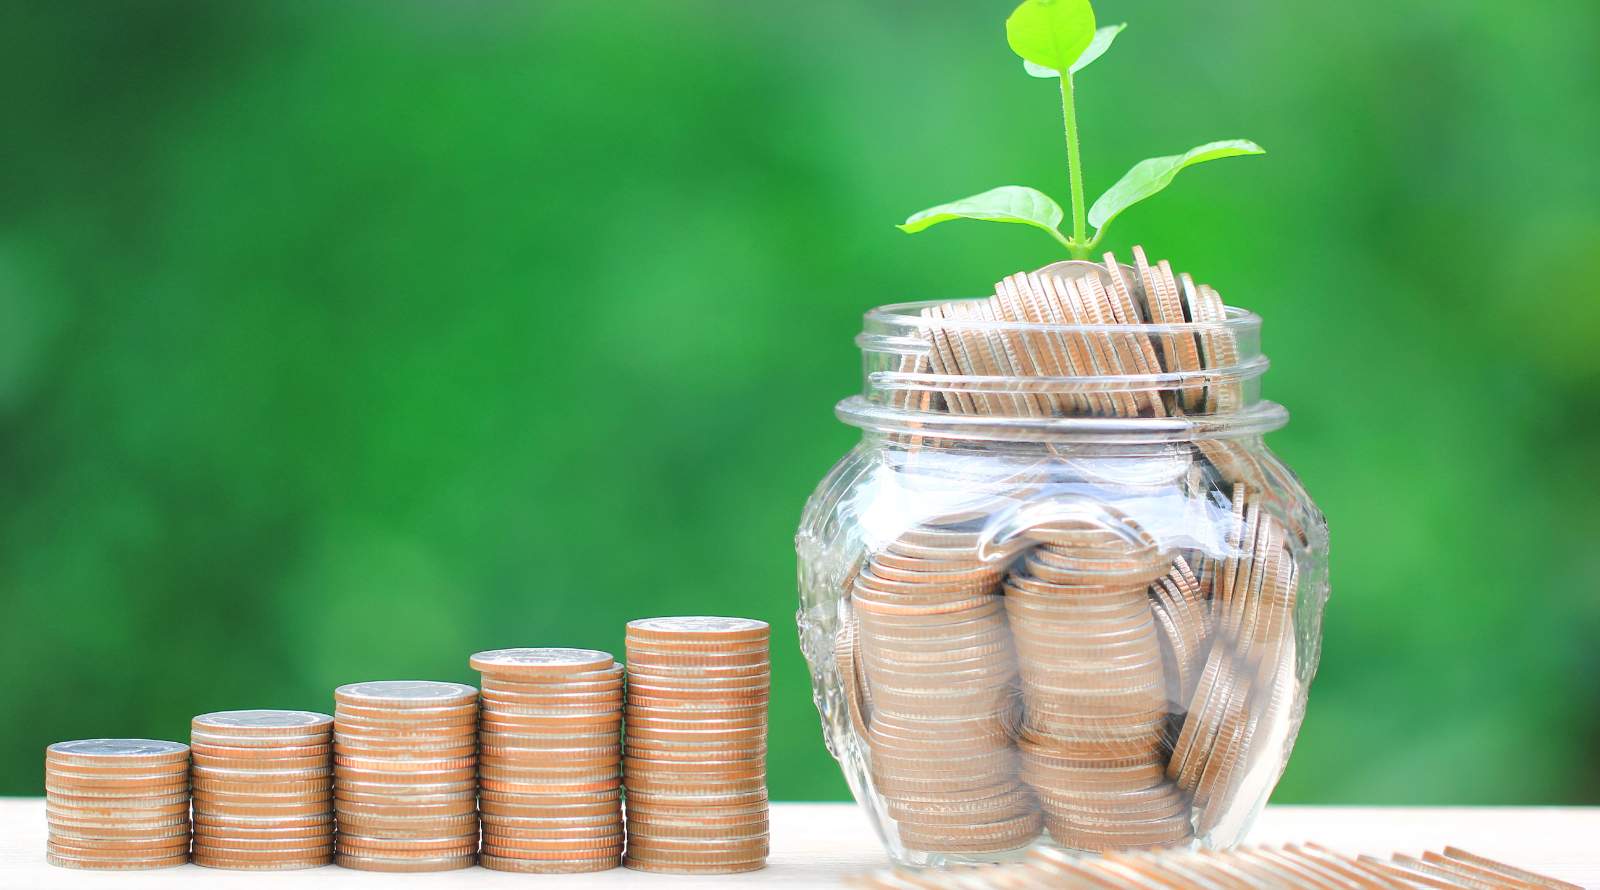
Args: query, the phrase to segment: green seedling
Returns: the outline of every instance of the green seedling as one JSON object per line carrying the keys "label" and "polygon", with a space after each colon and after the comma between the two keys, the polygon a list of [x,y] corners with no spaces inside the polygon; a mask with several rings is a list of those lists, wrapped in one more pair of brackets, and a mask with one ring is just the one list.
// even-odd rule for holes
{"label": "green seedling", "polygon": [[1010,48],[1023,59],[1025,71],[1034,77],[1059,79],[1064,121],[1071,197],[1072,234],[1066,235],[1059,228],[1067,215],[1056,201],[1039,190],[1023,186],[1004,186],[924,210],[909,217],[899,228],[911,234],[952,219],[973,219],[1029,225],[1047,232],[1075,258],[1086,259],[1102,240],[1111,221],[1128,208],[1164,190],[1182,170],[1199,163],[1228,157],[1265,154],[1264,149],[1249,140],[1226,140],[1201,145],[1183,154],[1142,160],[1085,210],[1085,196],[1074,94],[1074,77],[1108,50],[1126,25],[1096,28],[1094,12],[1088,0],[1024,0],[1005,22]]}

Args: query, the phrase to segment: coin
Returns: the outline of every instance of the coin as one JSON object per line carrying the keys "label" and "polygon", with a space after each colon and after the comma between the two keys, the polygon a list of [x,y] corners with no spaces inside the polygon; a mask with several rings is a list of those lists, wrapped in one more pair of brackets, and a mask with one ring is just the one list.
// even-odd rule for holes
{"label": "coin", "polygon": [[257,709],[214,712],[195,716],[190,723],[193,729],[220,735],[283,736],[304,735],[319,731],[332,731],[332,717],[326,714],[305,711],[271,710]]}
{"label": "coin", "polygon": [[104,765],[112,762],[126,765],[169,764],[186,762],[188,746],[181,743],[160,740],[140,739],[85,739],[51,744],[46,750],[46,762],[58,764]]}
{"label": "coin", "polygon": [[603,670],[614,663],[614,658],[608,653],[596,650],[564,648],[516,648],[477,652],[469,658],[470,667],[481,672],[498,674],[506,677],[523,676],[554,676]]}
{"label": "coin", "polygon": [[452,854],[422,857],[395,857],[369,856],[350,853],[338,852],[334,860],[337,865],[350,869],[381,872],[427,872],[451,870],[470,867],[476,863],[477,854]]}
{"label": "coin", "polygon": [[336,703],[370,707],[387,707],[398,709],[445,707],[469,703],[476,700],[477,689],[463,684],[414,680],[397,680],[393,681],[373,681],[343,685],[335,690]]}
{"label": "coin", "polygon": [[693,640],[746,642],[767,639],[770,629],[766,622],[752,619],[701,616],[643,618],[630,621],[627,626],[627,634],[630,641],[666,641]]}
{"label": "coin", "polygon": [[482,854],[479,863],[489,869],[510,872],[552,874],[584,873],[620,867],[622,858],[620,854],[607,852],[592,858],[564,857],[555,860],[539,859],[525,859],[502,855]]}

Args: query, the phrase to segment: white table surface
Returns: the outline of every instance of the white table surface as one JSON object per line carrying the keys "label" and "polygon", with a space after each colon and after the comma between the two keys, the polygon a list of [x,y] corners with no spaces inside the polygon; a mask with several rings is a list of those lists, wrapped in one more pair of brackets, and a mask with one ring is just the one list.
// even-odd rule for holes
{"label": "white table surface", "polygon": [[[232,872],[192,866],[139,872],[90,872],[48,866],[44,858],[46,827],[42,798],[0,798],[0,890],[99,888],[142,890],[149,888],[277,888],[291,890],[307,887],[373,888],[610,887],[772,886],[789,888],[834,887],[846,876],[888,864],[864,815],[851,804],[775,804],[771,810],[772,852],[767,870],[722,877],[687,877],[640,873],[622,869],[580,876],[511,875],[478,868],[424,875],[394,875],[358,872],[335,867],[283,872]],[[1267,843],[1313,840],[1346,852],[1386,855],[1399,851],[1414,853],[1452,845],[1600,890],[1600,808],[1376,808],[1276,806],[1267,808],[1250,837],[1250,842]]]}

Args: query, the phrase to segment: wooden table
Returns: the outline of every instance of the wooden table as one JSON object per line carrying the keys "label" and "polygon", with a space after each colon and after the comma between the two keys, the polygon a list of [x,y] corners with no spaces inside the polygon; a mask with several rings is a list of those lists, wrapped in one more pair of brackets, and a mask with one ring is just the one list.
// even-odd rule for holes
{"label": "wooden table", "polygon": [[[292,890],[310,886],[387,888],[608,887],[769,886],[791,888],[836,886],[846,876],[887,864],[864,815],[851,804],[775,804],[772,810],[772,853],[769,867],[759,873],[713,878],[695,878],[638,873],[623,869],[574,877],[506,874],[479,868],[428,875],[381,875],[331,867],[293,872],[227,872],[190,866],[156,871],[101,873],[51,867],[44,860],[46,826],[42,799],[0,798],[0,887],[5,890],[95,888],[274,888]],[[1451,844],[1593,888],[1600,888],[1600,808],[1362,808],[1270,806],[1251,835],[1252,842],[1271,843],[1312,839],[1351,853],[1418,852]]]}

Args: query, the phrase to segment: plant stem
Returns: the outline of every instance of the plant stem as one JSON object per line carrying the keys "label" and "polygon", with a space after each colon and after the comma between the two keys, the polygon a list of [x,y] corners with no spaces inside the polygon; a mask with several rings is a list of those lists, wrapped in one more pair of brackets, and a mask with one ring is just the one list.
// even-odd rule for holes
{"label": "plant stem", "polygon": [[1071,71],[1062,71],[1060,81],[1068,158],[1073,232],[1068,247],[1073,256],[1080,259],[1087,258],[1089,249],[1085,208],[1085,194],[1075,107],[1073,78]]}

